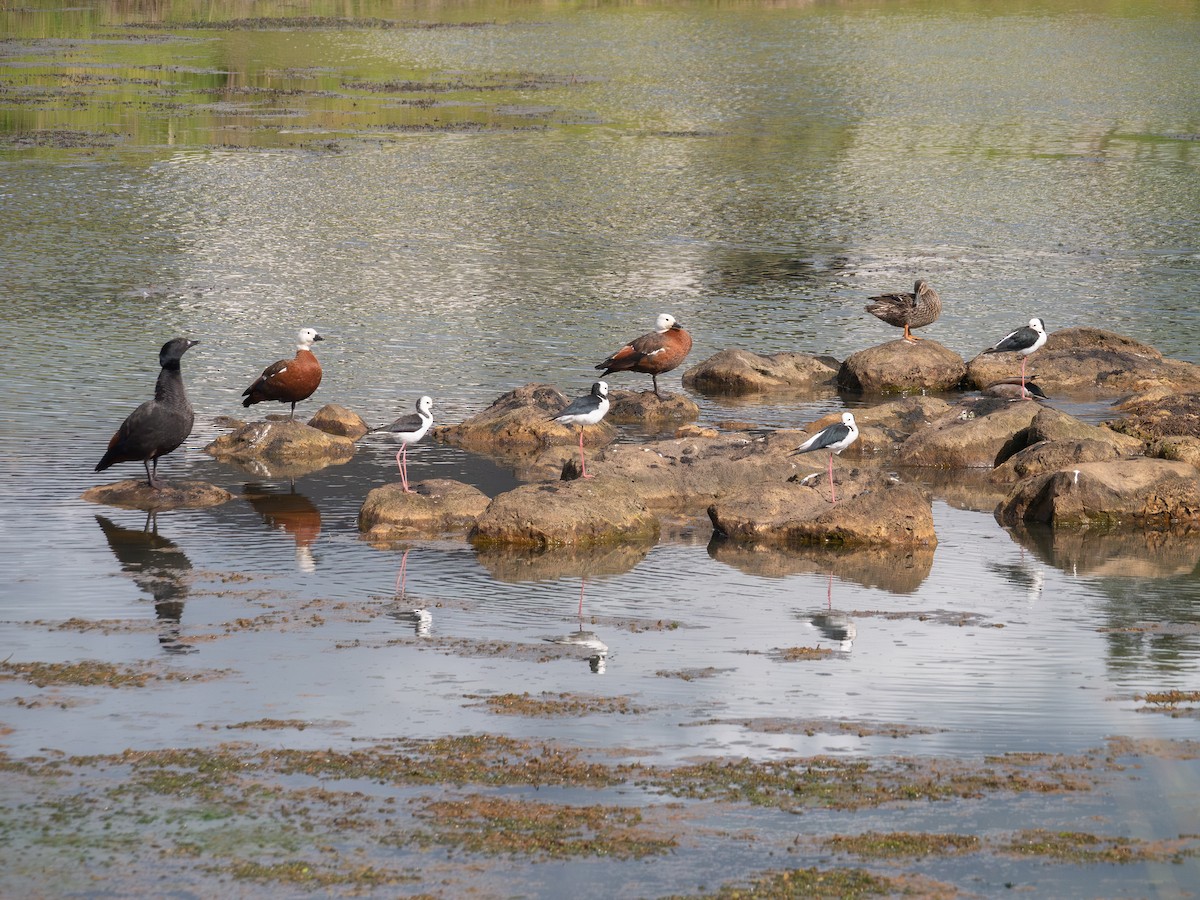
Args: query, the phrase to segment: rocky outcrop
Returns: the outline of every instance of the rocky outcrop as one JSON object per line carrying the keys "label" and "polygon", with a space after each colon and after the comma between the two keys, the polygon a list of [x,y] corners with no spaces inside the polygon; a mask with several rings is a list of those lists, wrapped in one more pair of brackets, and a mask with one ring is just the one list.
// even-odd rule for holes
{"label": "rocky outcrop", "polygon": [[1071,526],[1167,528],[1178,525],[1200,526],[1200,483],[1193,468],[1185,463],[1144,458],[1082,463],[1074,467],[1034,476],[1018,483],[996,509],[995,516],[1001,524],[1010,526],[1028,521],[1043,522],[1058,526]]}
{"label": "rocky outcrop", "polygon": [[468,530],[488,506],[490,498],[472,486],[448,479],[430,479],[411,485],[414,493],[405,493],[399,483],[385,485],[370,491],[359,512],[358,526],[368,539],[384,541],[422,536],[433,537],[451,532]]}
{"label": "rocky outcrop", "polygon": [[[947,414],[951,407],[949,403],[939,398],[919,396],[896,399],[873,406],[854,410],[856,422],[861,437],[842,454],[851,459],[860,456],[864,458],[890,454],[907,438]],[[840,422],[842,411],[838,410],[810,424],[804,430],[810,436],[830,425]]]}
{"label": "rocky outcrop", "polygon": [[[1153,347],[1130,338],[1098,329],[1082,327],[1061,329],[1050,333],[1046,345],[1028,358],[1027,373],[1036,376],[1040,387],[1053,397],[1058,393],[1113,397],[1144,391],[1161,385],[1170,385],[1176,390],[1200,390],[1200,367],[1182,361],[1167,359]],[[967,380],[972,387],[980,388],[1020,374],[1020,357],[1017,353],[979,354],[967,364]]]}
{"label": "rocky outcrop", "polygon": [[949,468],[992,468],[1028,444],[1027,429],[1042,408],[1034,401],[1011,402],[993,397],[965,400],[952,408],[947,414],[905,440],[897,450],[896,461],[903,465]]}
{"label": "rocky outcrop", "polygon": [[959,355],[932,340],[923,339],[914,343],[899,339],[852,354],[843,364],[837,374],[837,383],[844,388],[865,393],[938,392],[959,389],[966,374],[966,365]]}
{"label": "rocky outcrop", "polygon": [[793,352],[761,355],[745,350],[727,348],[686,371],[681,380],[685,387],[710,395],[742,395],[783,391],[809,391],[819,387],[833,387],[840,363],[831,357],[819,357]]}
{"label": "rocky outcrop", "polygon": [[695,402],[682,395],[664,392],[661,400],[652,390],[642,391],[623,391],[609,390],[610,408],[605,421],[620,424],[637,424],[661,427],[676,423],[692,422],[699,417],[699,408]]}
{"label": "rocky outcrop", "polygon": [[1200,390],[1181,393],[1166,387],[1162,387],[1131,398],[1118,405],[1125,418],[1108,423],[1112,429],[1144,440],[1154,440],[1167,437],[1186,437],[1200,438]]}
{"label": "rocky outcrop", "polygon": [[1146,455],[1155,458],[1184,462],[1200,470],[1200,438],[1186,436],[1184,437],[1169,437],[1154,441],[1149,444],[1146,451]]}
{"label": "rocky outcrop", "polygon": [[781,481],[796,473],[807,474],[823,467],[826,459],[801,456],[789,457],[788,452],[804,440],[804,434],[793,431],[782,431],[759,437],[738,433],[710,437],[694,437],[664,440],[641,444],[618,444],[607,449],[588,465],[591,472],[617,479],[625,493],[635,496],[649,508],[657,510],[702,510],[714,499],[764,483]]}
{"label": "rocky outcrop", "polygon": [[232,499],[232,494],[219,487],[202,481],[186,481],[166,482],[158,489],[152,488],[146,481],[124,480],[119,482],[90,488],[80,496],[83,500],[99,504],[153,512],[184,508],[202,508],[220,505]]}
{"label": "rocky outcrop", "polygon": [[[569,399],[553,385],[532,383],[525,385],[501,396],[483,411],[459,424],[433,427],[432,433],[434,438],[450,445],[478,452],[503,454],[528,453],[549,444],[563,444],[578,440],[579,426],[569,426],[553,421],[553,417],[568,405]],[[616,438],[616,428],[605,420],[596,425],[585,427],[584,446],[599,446],[610,442]]]}
{"label": "rocky outcrop", "polygon": [[203,449],[216,458],[240,461],[263,460],[269,463],[305,463],[314,461],[341,462],[351,459],[354,452],[354,442],[347,437],[332,435],[297,421],[272,419],[248,424],[220,437]]}
{"label": "rocky outcrop", "polygon": [[734,541],[755,541],[780,545],[823,543],[843,545],[934,546],[936,542],[930,498],[916,486],[898,483],[883,473],[851,470],[834,473],[838,486],[838,503],[831,503],[828,479],[821,475],[762,486],[753,491],[734,495],[710,505],[708,513],[716,534]]}
{"label": "rocky outcrop", "polygon": [[369,427],[359,415],[342,406],[335,404],[326,404],[317,411],[309,420],[307,424],[312,427],[332,435],[347,437],[354,442],[369,432]]}
{"label": "rocky outcrop", "polygon": [[655,541],[659,533],[659,521],[621,480],[601,475],[591,479],[526,485],[495,497],[471,529],[470,538],[477,546],[502,545],[541,547],[569,545],[581,546],[628,541]]}
{"label": "rocky outcrop", "polygon": [[993,472],[992,479],[997,482],[1011,481],[1085,462],[1097,462],[1140,454],[1144,448],[1141,441],[1102,426],[1092,426],[1060,411],[1050,408],[1041,408],[1028,427],[1018,438],[1024,441],[1026,446],[1012,455]]}
{"label": "rocky outcrop", "polygon": [[1043,441],[1022,449],[992,471],[991,478],[994,483],[1013,483],[1025,478],[1074,466],[1082,463],[1099,462],[1117,459],[1121,454],[1112,444],[1095,440],[1079,440]]}

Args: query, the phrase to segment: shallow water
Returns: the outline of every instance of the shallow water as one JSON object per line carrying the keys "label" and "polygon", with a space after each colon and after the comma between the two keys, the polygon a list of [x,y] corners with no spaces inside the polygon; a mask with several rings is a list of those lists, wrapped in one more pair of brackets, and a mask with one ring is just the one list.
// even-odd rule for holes
{"label": "shallow water", "polygon": [[[252,733],[253,741],[319,748],[370,737],[495,733],[627,750],[669,763],[698,755],[921,754],[970,758],[1007,751],[1079,752],[1113,735],[1196,738],[1196,717],[1147,712],[1139,694],[1200,688],[1200,542],[1148,538],[1005,533],[989,514],[996,499],[959,479],[904,472],[934,490],[938,548],[917,554],[755,553],[713,544],[703,522],[683,521],[655,546],[592,554],[483,554],[455,541],[376,549],[358,538],[355,515],[368,490],[395,479],[392,447],[364,440],[351,462],[292,479],[243,473],[202,453],[257,372],[289,351],[300,325],[319,327],[325,382],[302,412],[336,401],[381,424],[432,394],[437,422],[458,422],[517,384],[548,380],[572,395],[587,390],[595,362],[671,310],[696,337],[689,365],[725,347],[847,355],[895,334],[861,310],[867,296],[929,277],[947,305],[927,334],[968,358],[1035,314],[1052,328],[1095,324],[1151,343],[1169,355],[1200,363],[1200,74],[1196,10],[1164,2],[1111,8],[1046,1],[1005,10],[938,3],[797,5],[354,4],[354,15],[406,23],[405,27],[213,28],[206,5],[32,4],[0,11],[10,41],[0,44],[0,237],[4,403],[0,409],[0,639],[11,662],[101,660],[222,676],[131,691],[73,688],[31,708],[32,686],[3,682],[0,743],[12,756],[214,744],[227,726],[266,718],[309,720],[306,730]],[[141,470],[90,471],[116,424],[152,390],[158,346],[176,333],[200,339],[183,366],[199,421],[186,446],[161,463],[167,477],[211,480],[236,494],[225,507],[145,515],[81,502],[84,488]],[[635,700],[639,715],[541,719],[494,715],[472,697],[505,692],[586,692]],[[696,396],[704,425],[735,418],[769,428],[803,424],[859,398],[832,395],[736,402]],[[517,484],[505,464],[424,441],[409,454],[412,477],[458,477],[494,494]],[[834,649],[828,660],[785,663],[776,651],[804,645]],[[607,653],[546,640],[591,630]],[[294,8],[257,4],[227,15],[297,16]],[[1062,408],[1100,422],[1107,407],[1063,401]],[[341,4],[309,4],[304,15],[345,15]],[[831,727],[847,721],[874,725],[862,736]],[[769,723],[823,722],[814,734]],[[643,387],[639,376],[615,375],[614,387]],[[888,735],[894,724],[921,725],[920,733]],[[1194,781],[1161,800],[1183,804]]]}

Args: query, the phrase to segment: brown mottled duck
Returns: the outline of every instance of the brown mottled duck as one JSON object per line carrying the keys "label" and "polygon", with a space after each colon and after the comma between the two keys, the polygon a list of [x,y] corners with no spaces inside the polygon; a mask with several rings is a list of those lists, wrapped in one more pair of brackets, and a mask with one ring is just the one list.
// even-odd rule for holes
{"label": "brown mottled duck", "polygon": [[904,340],[912,342],[921,339],[911,334],[911,329],[927,326],[939,317],[942,307],[940,298],[936,291],[924,280],[916,280],[913,293],[894,293],[873,297],[864,309],[888,324],[904,329]]}

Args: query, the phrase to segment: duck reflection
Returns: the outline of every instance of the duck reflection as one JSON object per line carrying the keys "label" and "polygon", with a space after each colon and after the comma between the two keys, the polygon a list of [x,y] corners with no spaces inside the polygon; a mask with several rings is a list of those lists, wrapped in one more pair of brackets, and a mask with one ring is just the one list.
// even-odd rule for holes
{"label": "duck reflection", "polygon": [[393,618],[398,621],[412,626],[417,637],[426,638],[430,636],[432,627],[432,616],[429,610],[424,606],[412,606],[407,599],[407,564],[411,547],[403,551],[400,567],[397,573],[395,584],[395,602],[389,614]]}
{"label": "duck reflection", "polygon": [[827,603],[824,609],[814,612],[799,614],[808,626],[818,630],[824,639],[838,645],[838,650],[847,653],[851,651],[857,632],[856,625],[849,613],[835,610],[832,604],[833,582],[834,578],[833,571],[829,570],[827,578]]}
{"label": "duck reflection", "polygon": [[156,615],[160,624],[158,641],[167,653],[190,653],[198,649],[182,640],[181,618],[189,589],[188,574],[192,567],[189,559],[174,542],[157,532],[157,513],[149,512],[141,529],[126,528],[99,514],[95,517],[123,571],[130,575],[135,584],[154,600]]}
{"label": "duck reflection", "polygon": [[321,529],[321,515],[319,509],[305,496],[297,492],[293,481],[286,493],[274,491],[264,485],[250,484],[245,486],[243,496],[268,526],[284,531],[294,539],[298,569],[305,572],[315,572],[316,561],[311,548],[319,536]]}
{"label": "duck reflection", "polygon": [[586,584],[586,575],[581,580],[577,611],[578,629],[560,637],[548,637],[543,639],[549,642],[577,649],[584,657],[593,673],[602,674],[606,671],[609,654],[609,646],[599,639],[595,632],[584,628],[584,599]]}

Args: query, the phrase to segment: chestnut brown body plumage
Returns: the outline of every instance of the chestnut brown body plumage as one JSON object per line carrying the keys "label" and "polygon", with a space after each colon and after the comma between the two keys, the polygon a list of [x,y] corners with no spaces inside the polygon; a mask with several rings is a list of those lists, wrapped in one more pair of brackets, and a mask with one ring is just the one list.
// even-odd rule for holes
{"label": "chestnut brown body plumage", "polygon": [[322,378],[322,370],[319,362],[311,350],[312,342],[325,340],[315,329],[306,328],[299,331],[297,352],[294,358],[289,360],[280,360],[267,367],[262,373],[243,393],[243,406],[247,407],[263,401],[277,401],[291,404],[291,415],[293,419],[296,404],[312,395],[319,386]]}
{"label": "chestnut brown body plumage", "polygon": [[921,339],[911,334],[911,329],[927,326],[936,320],[940,315],[942,308],[940,297],[934,289],[925,280],[917,280],[912,293],[895,293],[882,295],[870,298],[871,302],[864,309],[886,323],[904,329],[904,340],[912,342]]}
{"label": "chestnut brown body plumage", "polygon": [[656,330],[631,341],[594,367],[602,371],[602,377],[614,372],[629,371],[651,374],[654,394],[661,399],[657,386],[657,375],[674,369],[682,362],[692,347],[692,338],[670,314],[661,314],[656,321]]}

